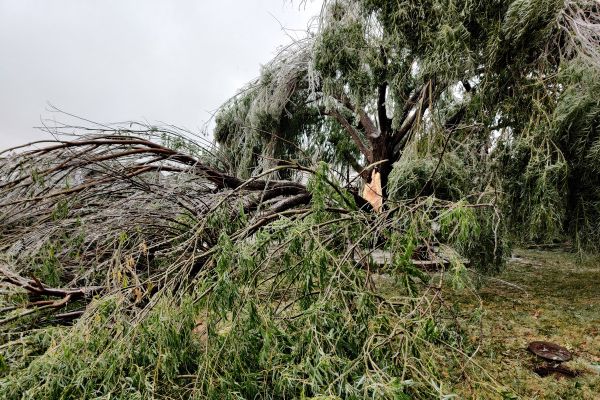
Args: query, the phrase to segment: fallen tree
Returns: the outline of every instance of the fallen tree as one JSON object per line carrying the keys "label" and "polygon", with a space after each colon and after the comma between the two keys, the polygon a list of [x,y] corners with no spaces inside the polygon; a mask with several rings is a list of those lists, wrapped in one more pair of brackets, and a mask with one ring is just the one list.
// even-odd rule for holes
{"label": "fallen tree", "polygon": [[[498,271],[507,252],[506,235],[537,241],[573,238],[591,244],[598,233],[597,130],[598,8],[594,2],[532,0],[492,3],[403,2],[399,7],[385,1],[327,1],[318,35],[294,44],[265,67],[263,75],[221,108],[214,133],[219,147],[201,146],[172,127],[57,126],[50,130],[56,139],[0,153],[0,272],[2,276],[0,319],[0,398],[380,398],[421,399],[450,397],[458,380],[466,380],[472,392],[487,398],[512,396],[472,361],[479,347],[470,327],[480,314],[448,305],[443,296],[449,285],[469,289],[475,277]],[[369,183],[370,202],[360,197],[356,179]],[[574,226],[565,220],[576,215]]]}
{"label": "fallen tree", "polygon": [[[470,344],[461,337],[461,324],[444,302],[442,281],[433,281],[423,266],[451,277],[450,283],[468,285],[467,259],[482,272],[500,266],[505,248],[493,195],[482,193],[477,202],[451,202],[424,196],[396,203],[378,214],[351,189],[340,185],[325,163],[312,168],[291,164],[274,167],[304,172],[307,182],[269,179],[273,170],[244,181],[222,172],[210,162],[214,155],[172,131],[162,131],[155,128],[109,129],[105,127],[76,136],[5,152],[1,160],[0,249],[4,287],[0,347],[5,365],[0,391],[4,398],[18,398],[26,392],[33,398],[124,396],[238,396],[293,397],[300,395],[374,396],[413,396],[418,399],[451,391],[440,371],[468,361]],[[371,255],[376,250],[387,252],[386,262],[376,262]],[[501,390],[487,380],[490,390]]]}

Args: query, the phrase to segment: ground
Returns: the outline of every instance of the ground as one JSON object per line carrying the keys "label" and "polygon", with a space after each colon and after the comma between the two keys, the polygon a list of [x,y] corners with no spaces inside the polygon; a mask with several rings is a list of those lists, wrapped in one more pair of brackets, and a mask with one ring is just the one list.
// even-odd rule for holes
{"label": "ground", "polygon": [[[477,350],[471,362],[460,365],[478,366],[465,376],[465,380],[454,385],[458,399],[545,399],[552,400],[569,399],[600,400],[600,257],[582,257],[574,253],[562,251],[515,250],[507,266],[501,274],[491,278],[484,278],[474,293],[468,295],[469,289],[444,290],[446,303],[453,304],[461,323]],[[578,377],[570,378],[552,376],[540,377],[533,370],[544,362],[527,351],[528,343],[538,340],[551,341],[567,348],[574,353],[574,359],[564,364],[570,369],[578,373]],[[490,390],[498,385],[489,385],[490,380],[507,389],[503,394],[492,395]],[[473,377],[482,377],[477,383]]]}
{"label": "ground", "polygon": [[[543,399],[600,399],[600,259],[583,257],[576,254],[562,251],[516,250],[502,274],[485,282],[477,292],[478,296],[450,295],[466,309],[474,309],[480,300],[484,310],[479,351],[474,358],[475,362],[488,371],[491,377],[509,389],[512,394],[506,394],[504,398]],[[574,353],[574,359],[564,365],[581,374],[575,378],[539,377],[532,369],[544,363],[526,350],[529,343],[536,340],[550,341],[562,345]],[[477,398],[477,390],[464,382],[463,395]]]}

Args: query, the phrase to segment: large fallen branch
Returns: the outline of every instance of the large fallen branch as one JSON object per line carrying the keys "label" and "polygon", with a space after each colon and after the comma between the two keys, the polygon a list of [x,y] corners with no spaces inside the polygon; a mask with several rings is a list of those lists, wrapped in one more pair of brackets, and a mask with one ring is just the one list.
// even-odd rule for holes
{"label": "large fallen branch", "polygon": [[[432,229],[456,205],[449,203],[414,200],[406,204],[391,204],[387,211],[377,214],[360,211],[373,209],[354,191],[342,188],[324,171],[318,172],[302,165],[281,165],[247,180],[242,180],[223,171],[214,155],[170,131],[109,129],[104,126],[97,132],[84,129],[84,134],[63,141],[61,136],[54,142],[24,146],[0,154],[0,259],[7,266],[0,271],[3,282],[37,297],[39,301],[19,306],[25,310],[19,317],[42,311],[67,320],[78,317],[94,295],[121,293],[130,297],[132,307],[152,307],[157,301],[156,293],[184,292],[196,282],[210,276],[219,264],[218,256],[226,239],[237,245],[258,240],[257,233],[268,234],[269,244],[255,255],[256,260],[267,256],[268,263],[285,248],[287,230],[296,225],[305,226],[304,234],[342,253],[338,265],[350,262],[369,271],[374,252],[385,247],[396,231],[404,234],[414,222],[426,218],[434,218],[415,239],[426,253],[406,255],[408,264],[423,270],[453,268],[454,262],[439,259],[432,247],[440,233]],[[302,182],[270,179],[280,169],[291,169],[314,180],[311,190]],[[396,264],[395,252],[388,249],[389,261],[382,269]],[[80,309],[57,312],[77,300]],[[350,234],[345,224],[351,222],[361,235]],[[3,309],[10,314],[4,322],[14,321],[15,309]]]}
{"label": "large fallen branch", "polygon": [[[311,195],[304,184],[292,181],[272,180],[267,173],[244,181],[202,161],[203,149],[186,147],[187,153],[159,144],[162,139],[181,138],[170,132],[157,132],[153,130],[110,130],[104,127],[96,132],[88,132],[73,139],[47,142],[41,147],[34,143],[0,153],[0,244],[0,256],[6,257],[7,265],[0,270],[1,281],[39,297],[57,297],[61,299],[27,304],[23,316],[43,310],[55,312],[70,302],[90,299],[94,294],[136,289],[135,297],[139,302],[145,295],[146,301],[167,281],[184,281],[199,272],[210,258],[221,234],[228,231],[240,241],[281,217],[289,218],[298,215],[294,209],[309,203]],[[60,278],[63,288],[55,288],[44,284],[44,271],[38,271],[41,265]],[[227,214],[231,226],[214,226],[214,216]],[[173,257],[173,265],[156,266],[155,259]],[[310,174],[311,169],[290,165],[277,168],[296,168]],[[242,226],[236,225],[242,217],[250,221]]]}

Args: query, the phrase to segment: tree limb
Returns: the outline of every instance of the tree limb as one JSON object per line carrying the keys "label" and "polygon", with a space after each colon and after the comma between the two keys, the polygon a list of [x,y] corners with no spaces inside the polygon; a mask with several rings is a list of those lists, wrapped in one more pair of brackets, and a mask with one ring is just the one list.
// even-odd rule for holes
{"label": "tree limb", "polygon": [[349,134],[355,144],[359,150],[365,157],[369,163],[372,162],[372,152],[363,141],[358,131],[345,119],[338,110],[332,110],[328,113],[335,118]]}
{"label": "tree limb", "polygon": [[403,147],[402,143],[406,143],[405,139],[417,120],[421,118],[429,106],[429,104],[434,96],[435,86],[434,81],[430,80],[420,90],[417,103],[414,107],[410,108],[406,118],[403,120],[402,124],[398,130],[394,135],[393,144],[394,148],[393,153],[396,159],[399,155]]}
{"label": "tree limb", "polygon": [[384,70],[382,74],[381,81],[378,87],[378,94],[377,109],[380,129],[380,133],[385,136],[389,134],[391,127],[392,121],[387,116],[386,102],[386,98],[388,83],[386,79],[387,63],[387,57],[385,53],[385,49],[380,45],[380,56],[383,66]]}

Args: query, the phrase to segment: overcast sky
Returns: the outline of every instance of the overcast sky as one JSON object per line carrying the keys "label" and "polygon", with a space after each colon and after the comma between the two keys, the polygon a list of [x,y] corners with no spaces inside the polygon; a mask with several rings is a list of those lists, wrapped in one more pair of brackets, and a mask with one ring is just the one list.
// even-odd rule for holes
{"label": "overcast sky", "polygon": [[258,75],[261,63],[265,63],[275,54],[277,47],[289,42],[288,33],[281,28],[305,29],[310,18],[319,12],[321,0],[309,1],[305,7],[300,7],[297,0],[293,5],[287,0],[0,0],[0,149],[45,137],[31,127],[40,125],[40,118],[53,117],[47,109],[49,103],[67,112],[99,122],[141,121],[170,123],[199,132],[214,110],[248,81]]}

